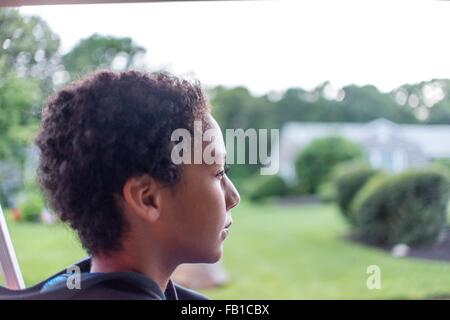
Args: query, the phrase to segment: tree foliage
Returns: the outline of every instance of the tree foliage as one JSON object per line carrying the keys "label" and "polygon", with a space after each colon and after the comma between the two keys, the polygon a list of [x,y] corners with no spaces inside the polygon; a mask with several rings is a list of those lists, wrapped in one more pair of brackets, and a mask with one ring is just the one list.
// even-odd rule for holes
{"label": "tree foliage", "polygon": [[333,168],[337,165],[341,163],[353,160],[361,159],[363,155],[362,151],[359,146],[341,137],[327,137],[329,138],[317,139],[312,142],[302,150],[295,162],[296,173],[300,184],[305,192],[310,193],[316,193],[320,185],[324,183],[329,179]]}
{"label": "tree foliage", "polygon": [[131,38],[120,38],[109,36],[94,34],[87,38],[80,40],[78,44],[69,52],[63,56],[62,60],[66,70],[70,75],[71,78],[75,78],[90,71],[103,68],[110,69],[114,69],[120,71],[129,69],[142,67],[140,59],[145,52],[144,48],[134,43]]}

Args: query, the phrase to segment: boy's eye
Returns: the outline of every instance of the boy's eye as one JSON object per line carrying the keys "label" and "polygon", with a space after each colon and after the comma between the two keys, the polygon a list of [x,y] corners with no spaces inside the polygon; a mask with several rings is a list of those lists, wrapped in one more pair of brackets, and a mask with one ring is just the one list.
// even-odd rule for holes
{"label": "boy's eye", "polygon": [[221,170],[216,176],[220,178],[223,177],[227,172],[228,174],[229,168],[229,167],[225,165],[224,170]]}

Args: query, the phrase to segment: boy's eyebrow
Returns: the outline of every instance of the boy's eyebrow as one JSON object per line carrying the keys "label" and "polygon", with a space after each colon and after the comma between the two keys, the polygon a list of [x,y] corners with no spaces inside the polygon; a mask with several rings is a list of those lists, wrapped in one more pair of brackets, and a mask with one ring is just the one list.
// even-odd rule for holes
{"label": "boy's eyebrow", "polygon": [[226,160],[227,156],[227,153],[225,149],[223,148],[217,147],[215,146],[212,150],[211,156],[217,157],[217,155],[221,158],[225,160]]}
{"label": "boy's eyebrow", "polygon": [[[223,160],[223,162],[216,162],[215,160],[215,164],[221,165],[226,163],[226,160],[227,156],[226,152],[218,152],[219,158],[221,160]],[[214,158],[217,159],[217,157]]]}

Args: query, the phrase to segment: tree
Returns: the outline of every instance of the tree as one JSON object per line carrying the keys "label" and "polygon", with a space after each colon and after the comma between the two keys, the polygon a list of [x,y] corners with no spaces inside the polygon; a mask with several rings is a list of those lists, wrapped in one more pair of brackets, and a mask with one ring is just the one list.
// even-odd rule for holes
{"label": "tree", "polygon": [[104,68],[108,69],[125,70],[132,68],[139,68],[143,67],[141,60],[146,51],[143,47],[136,45],[131,38],[119,38],[108,36],[104,36],[96,34],[80,41],[72,50],[62,57],[65,69],[69,73],[71,80],[87,72]]}
{"label": "tree", "polygon": [[359,146],[341,137],[329,137],[315,140],[305,147],[300,153],[295,162],[296,173],[301,187],[300,189],[308,193],[316,193],[320,185],[326,182],[332,170],[337,164],[352,160],[361,159],[363,158],[363,153]]}
{"label": "tree", "polygon": [[58,54],[59,44],[59,38],[48,26],[43,20],[37,17],[25,17],[20,15],[17,10],[9,9],[0,9],[0,200],[3,205],[10,205],[11,195],[22,186],[26,154],[26,150],[38,125],[40,110],[44,97],[52,90],[53,84],[52,80],[53,72],[60,67]]}
{"label": "tree", "polygon": [[[243,87],[239,87],[228,89],[220,86],[210,90],[212,110],[213,115],[217,120],[221,127],[226,141],[227,140],[225,129],[243,129],[276,128],[276,114],[272,103],[267,96],[256,97],[252,95],[248,89]],[[256,173],[260,168],[261,164],[249,164],[247,160],[247,164],[239,164],[229,165],[230,169],[230,176],[238,186],[246,183],[248,178]],[[249,159],[249,141],[247,140],[245,146],[246,159]],[[235,155],[236,155],[237,147],[235,143]],[[270,144],[268,150],[270,153]],[[236,156],[234,161],[236,162]]]}
{"label": "tree", "polygon": [[374,120],[378,118],[385,118],[398,123],[414,123],[416,120],[413,110],[409,107],[398,105],[390,94],[386,93],[381,93],[376,87],[368,85],[360,87],[353,85],[347,86],[341,89],[337,99],[331,98],[327,96],[327,88],[330,84],[326,81],[309,92],[300,88],[291,88],[286,91],[282,97],[276,104],[276,111],[279,116],[278,123],[281,125],[288,121],[315,122],[366,122]]}
{"label": "tree", "polygon": [[51,79],[52,66],[56,66],[57,54],[59,46],[59,40],[43,20],[37,17],[23,17],[14,9],[0,9],[0,112],[0,159],[13,159],[22,164],[24,159],[24,147],[30,142],[33,131],[37,128],[39,111],[42,103],[44,93],[50,90],[48,86]]}
{"label": "tree", "polygon": [[434,124],[450,124],[450,80],[440,79],[435,79],[428,81],[424,81],[414,84],[405,84],[394,90],[391,93],[397,103],[411,110],[416,116],[420,122]]}
{"label": "tree", "polygon": [[38,17],[34,16],[22,16],[16,9],[0,9],[0,72],[1,78],[5,79],[7,73],[14,72],[18,77],[25,78],[32,78],[37,80],[44,96],[52,91],[53,86],[52,77],[55,71],[61,68],[59,54],[60,40],[57,34],[52,31],[45,21]]}

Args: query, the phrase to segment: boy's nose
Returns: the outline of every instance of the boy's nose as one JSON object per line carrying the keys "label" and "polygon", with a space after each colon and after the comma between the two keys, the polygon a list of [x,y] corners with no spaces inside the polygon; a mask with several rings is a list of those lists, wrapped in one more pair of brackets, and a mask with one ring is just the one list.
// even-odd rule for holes
{"label": "boy's nose", "polygon": [[237,190],[231,181],[227,178],[228,181],[226,193],[226,206],[227,211],[235,207],[239,204],[240,200],[240,196]]}

